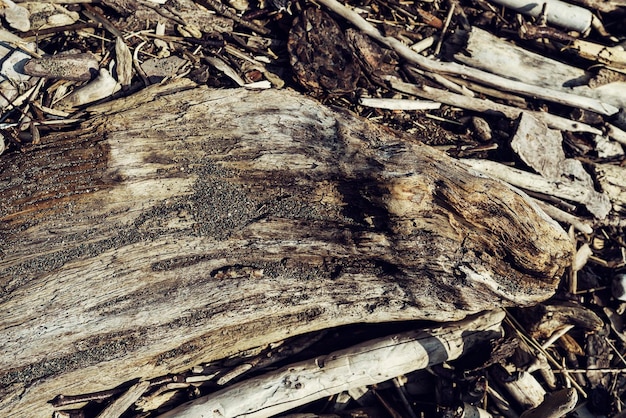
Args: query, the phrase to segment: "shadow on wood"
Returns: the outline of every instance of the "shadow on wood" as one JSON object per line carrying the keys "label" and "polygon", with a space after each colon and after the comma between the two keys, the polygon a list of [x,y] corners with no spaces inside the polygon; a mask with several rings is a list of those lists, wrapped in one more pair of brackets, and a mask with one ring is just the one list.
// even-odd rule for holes
{"label": "shadow on wood", "polygon": [[76,132],[52,135],[35,151],[2,156],[0,219],[0,313],[0,378],[2,415],[16,417],[49,416],[53,408],[46,403],[60,393],[69,394],[106,389],[138,377],[150,378],[308,331],[352,323],[422,319],[442,321],[460,320],[469,314],[501,306],[528,305],[550,297],[573,252],[566,234],[522,195],[503,184],[480,176],[440,152],[343,112],[332,110],[296,93],[285,91],[210,90],[179,83],[149,89],[135,96],[94,109],[94,116]]}

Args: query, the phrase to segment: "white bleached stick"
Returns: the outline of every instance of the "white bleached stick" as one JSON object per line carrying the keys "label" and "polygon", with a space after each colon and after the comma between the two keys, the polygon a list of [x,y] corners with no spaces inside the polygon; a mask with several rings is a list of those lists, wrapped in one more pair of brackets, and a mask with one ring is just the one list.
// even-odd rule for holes
{"label": "white bleached stick", "polygon": [[359,99],[359,103],[364,106],[375,108],[395,110],[427,110],[438,109],[441,107],[441,103],[429,101],[417,100],[393,99],[379,98],[363,97]]}
{"label": "white bleached stick", "polygon": [[264,375],[231,386],[213,394],[191,401],[160,416],[159,418],[242,417],[264,417],[274,415],[315,400],[357,387],[378,383],[403,374],[459,357],[473,345],[502,335],[500,324],[504,317],[504,311],[492,311],[458,322],[432,329],[406,332],[370,341],[324,356],[294,364]]}
{"label": "white bleached stick", "polygon": [[523,14],[537,17],[543,13],[545,7],[545,16],[548,23],[556,25],[566,29],[573,30],[582,33],[588,32],[591,26],[593,15],[590,11],[582,7],[574,5],[558,0],[544,0],[540,1],[518,0],[492,0],[493,2]]}

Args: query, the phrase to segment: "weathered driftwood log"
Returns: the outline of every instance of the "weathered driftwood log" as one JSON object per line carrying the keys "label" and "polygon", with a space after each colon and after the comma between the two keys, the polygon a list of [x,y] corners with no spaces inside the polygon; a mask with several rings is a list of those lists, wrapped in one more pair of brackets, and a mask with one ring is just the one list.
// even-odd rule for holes
{"label": "weathered driftwood log", "polygon": [[0,178],[0,281],[0,415],[16,417],[48,416],[52,408],[46,403],[57,395],[103,390],[139,377],[149,378],[300,333],[348,323],[413,319],[458,320],[472,313],[500,306],[533,304],[550,296],[573,251],[565,233],[524,196],[501,183],[481,176],[437,151],[348,114],[331,110],[298,94],[284,91],[209,90],[180,83],[159,87],[97,109],[98,114],[74,132],[50,135],[36,151],[2,156]]}

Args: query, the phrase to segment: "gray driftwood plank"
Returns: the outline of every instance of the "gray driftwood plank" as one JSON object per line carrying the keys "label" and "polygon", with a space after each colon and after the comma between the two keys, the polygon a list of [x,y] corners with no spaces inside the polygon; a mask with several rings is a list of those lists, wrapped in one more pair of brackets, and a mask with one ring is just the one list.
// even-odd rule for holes
{"label": "gray driftwood plank", "polygon": [[60,393],[73,394],[106,389],[138,377],[149,378],[308,331],[350,323],[420,319],[451,321],[494,307],[532,304],[550,297],[572,256],[572,248],[565,233],[522,195],[499,182],[485,178],[437,151],[341,111],[332,110],[296,93],[285,91],[210,90],[181,83],[150,89],[123,101],[103,106],[78,131],[52,135],[35,151],[2,156],[0,178],[0,415],[15,417],[49,416],[53,408],[46,403]]}

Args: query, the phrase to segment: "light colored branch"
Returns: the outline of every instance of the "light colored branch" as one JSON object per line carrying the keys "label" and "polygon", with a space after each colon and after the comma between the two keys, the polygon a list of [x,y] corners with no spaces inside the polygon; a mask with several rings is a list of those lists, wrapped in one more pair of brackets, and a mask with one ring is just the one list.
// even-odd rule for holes
{"label": "light colored branch", "polygon": [[537,87],[560,91],[594,99],[612,106],[619,108],[626,106],[626,82],[616,82],[592,88],[587,84],[594,74],[590,72],[530,51],[498,37],[482,29],[474,27],[467,35],[467,43],[463,53],[458,53],[453,56],[456,60],[468,66],[499,75],[508,79],[514,79]]}
{"label": "light colored branch", "polygon": [[546,214],[557,221],[571,224],[575,228],[580,231],[586,234],[591,234],[593,231],[593,227],[584,221],[577,217],[556,207],[546,203],[538,199],[533,199]]}
{"label": "light colored branch", "polygon": [[363,97],[359,99],[359,104],[369,107],[375,108],[397,110],[427,110],[438,109],[441,107],[441,103],[429,101],[415,100],[391,99],[379,98]]}
{"label": "light colored branch", "polygon": [[150,385],[150,381],[140,381],[132,386],[122,395],[103,410],[96,418],[119,418],[129,407],[133,405],[148,388]]}
{"label": "light colored branch", "polygon": [[370,341],[321,357],[290,365],[276,371],[236,384],[217,392],[187,403],[159,417],[160,418],[224,417],[245,416],[250,418],[271,416],[310,402],[357,387],[379,383],[399,375],[457,358],[475,344],[501,336],[500,324],[504,317],[503,311],[494,311],[476,317],[441,327],[420,331],[411,331]]}
{"label": "light colored branch", "polygon": [[[398,79],[391,77],[387,77],[391,87],[401,92],[432,100],[453,106],[488,114],[501,114],[510,119],[516,119],[523,111],[522,109],[497,103],[486,99],[481,99],[453,93],[447,91],[426,86],[419,86],[404,82]],[[587,132],[595,134],[602,134],[602,131],[589,125],[571,120],[544,112],[532,111],[526,111],[536,118],[542,121],[548,126],[552,128],[566,131],[583,132]]]}
{"label": "light colored branch", "polygon": [[557,0],[544,0],[540,1],[518,0],[491,0],[494,2],[520,13],[534,17],[537,17],[544,13],[545,6],[545,15],[547,22],[564,28],[582,33],[590,31],[592,20],[592,13],[587,9]]}

